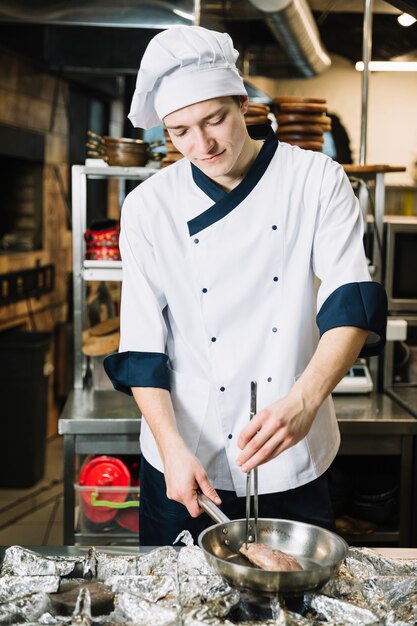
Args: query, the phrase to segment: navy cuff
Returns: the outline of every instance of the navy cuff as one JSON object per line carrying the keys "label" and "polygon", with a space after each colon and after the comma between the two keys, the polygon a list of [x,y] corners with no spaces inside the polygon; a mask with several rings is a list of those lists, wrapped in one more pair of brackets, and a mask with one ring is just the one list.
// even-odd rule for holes
{"label": "navy cuff", "polygon": [[375,341],[365,343],[359,355],[361,357],[377,356],[381,353],[386,341],[387,307],[387,298],[384,288],[378,283],[370,281],[366,282],[344,284],[330,294],[323,304],[316,318],[321,337],[328,330],[336,327],[351,326],[367,330],[376,335]]}
{"label": "navy cuff", "polygon": [[153,352],[142,352],[126,351],[109,355],[103,360],[104,368],[113,385],[116,390],[132,395],[131,387],[152,387],[166,389],[170,392],[170,373],[167,365],[169,357],[165,354]]}

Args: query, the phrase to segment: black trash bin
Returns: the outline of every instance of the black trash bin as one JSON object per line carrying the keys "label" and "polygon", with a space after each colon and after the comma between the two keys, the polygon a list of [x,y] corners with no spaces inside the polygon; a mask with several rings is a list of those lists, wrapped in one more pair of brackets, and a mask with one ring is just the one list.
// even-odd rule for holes
{"label": "black trash bin", "polygon": [[51,334],[43,332],[33,332],[15,331],[0,334],[0,392],[1,414],[0,455],[0,488],[16,488],[31,487],[43,477],[45,462],[45,447],[47,416],[48,376],[50,372],[50,360]]}

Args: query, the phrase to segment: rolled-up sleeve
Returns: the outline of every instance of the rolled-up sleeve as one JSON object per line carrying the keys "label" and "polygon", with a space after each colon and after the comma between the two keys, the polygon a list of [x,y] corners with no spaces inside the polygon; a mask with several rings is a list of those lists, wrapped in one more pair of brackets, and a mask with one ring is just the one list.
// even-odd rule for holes
{"label": "rolled-up sleeve", "polygon": [[369,273],[363,245],[363,223],[359,205],[348,179],[341,166],[329,160],[324,174],[320,204],[313,247],[313,270],[320,282],[317,299],[317,324],[321,335],[329,329],[344,326],[351,326],[368,330],[368,336],[360,356],[371,356],[379,354],[385,345],[386,335],[387,300],[384,288],[378,283],[371,280]]}
{"label": "rolled-up sleeve", "polygon": [[152,243],[152,233],[148,221],[148,215],[140,207],[138,194],[133,192],[126,199],[122,209],[120,247],[123,269],[123,274],[120,319],[120,341],[119,352],[108,356],[104,361],[104,367],[115,389],[131,395],[131,387],[154,387],[170,389],[170,380],[166,350],[167,329],[163,313],[166,303]]}

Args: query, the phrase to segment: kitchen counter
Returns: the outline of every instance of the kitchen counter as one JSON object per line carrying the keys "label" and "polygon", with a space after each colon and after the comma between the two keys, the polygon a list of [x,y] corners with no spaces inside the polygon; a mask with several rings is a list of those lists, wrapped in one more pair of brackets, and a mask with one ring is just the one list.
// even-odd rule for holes
{"label": "kitchen counter", "polygon": [[386,394],[375,393],[360,395],[333,395],[338,424],[342,434],[413,434],[417,434],[417,419],[411,414],[392,397]]}
{"label": "kitchen counter", "polygon": [[[59,421],[59,435],[113,434],[119,435],[140,434],[140,413],[132,397],[110,389],[97,391],[91,390],[74,390],[70,394]],[[333,396],[338,421],[342,433],[366,434],[387,433],[417,434],[417,419],[391,397],[386,394],[372,393],[361,395],[337,395]],[[417,407],[417,388],[411,388],[414,392]],[[410,399],[413,391],[409,392]]]}
{"label": "kitchen counter", "polygon": [[132,396],[114,391],[113,389],[96,391],[92,390],[80,390],[74,389],[69,395],[59,421],[59,434],[65,435],[98,434],[109,434],[124,435],[133,434],[137,437],[140,431],[140,412]]}

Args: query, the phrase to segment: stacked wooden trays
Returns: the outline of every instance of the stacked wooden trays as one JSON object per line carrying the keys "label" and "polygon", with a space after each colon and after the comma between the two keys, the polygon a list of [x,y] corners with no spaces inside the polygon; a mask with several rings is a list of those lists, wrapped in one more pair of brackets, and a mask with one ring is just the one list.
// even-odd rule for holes
{"label": "stacked wooden trays", "polygon": [[120,320],[119,315],[105,320],[83,331],[82,340],[83,343],[82,350],[85,355],[91,357],[104,356],[118,350],[120,339]]}
{"label": "stacked wooden trays", "polygon": [[168,131],[164,127],[164,135],[167,152],[161,163],[161,167],[165,167],[184,157],[175,147],[170,138]]}
{"label": "stacked wooden trays", "polygon": [[278,124],[277,136],[281,141],[295,145],[305,149],[316,151],[322,151],[324,140],[324,132],[331,130],[331,119],[326,115],[327,111],[327,107],[326,100],[318,98],[296,97],[287,97],[283,96],[274,98],[275,113]]}
{"label": "stacked wooden trays", "polygon": [[245,115],[245,122],[247,126],[253,125],[264,124],[271,124],[271,121],[268,116],[270,112],[269,106],[261,103],[254,103],[250,102],[248,105],[248,109]]}

